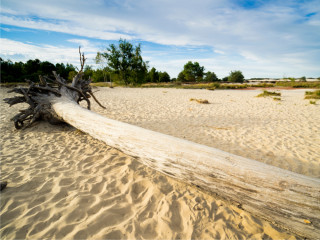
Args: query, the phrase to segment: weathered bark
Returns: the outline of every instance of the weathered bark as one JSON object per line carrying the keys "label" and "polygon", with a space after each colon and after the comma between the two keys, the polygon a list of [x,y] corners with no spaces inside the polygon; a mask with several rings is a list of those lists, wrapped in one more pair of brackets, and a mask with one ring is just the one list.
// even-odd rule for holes
{"label": "weathered bark", "polygon": [[[191,184],[232,202],[239,207],[304,237],[315,239],[320,236],[320,179],[305,176],[252,160],[238,156],[209,147],[148,130],[109,119],[79,106],[80,101],[85,100],[88,104],[87,108],[90,109],[89,97],[93,95],[90,86],[90,81],[82,79],[83,63],[81,69],[70,86],[60,77],[54,73],[55,79],[41,78],[38,85],[31,83],[30,88],[16,88],[12,91],[23,95],[4,100],[11,105],[23,102],[29,103],[29,108],[22,111],[12,119],[17,128],[29,126],[37,119],[43,118],[53,122],[65,122],[83,131],[113,147],[117,148],[129,155],[139,158],[144,164],[165,174]],[[84,55],[80,60],[84,63]]]}

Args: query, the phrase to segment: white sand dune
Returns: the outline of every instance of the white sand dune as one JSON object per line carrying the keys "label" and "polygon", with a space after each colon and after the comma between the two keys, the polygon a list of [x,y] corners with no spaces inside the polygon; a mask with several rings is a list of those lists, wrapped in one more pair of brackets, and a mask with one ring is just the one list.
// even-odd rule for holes
{"label": "white sand dune", "polygon": [[[253,238],[294,239],[298,237],[221,200],[199,190],[195,187],[184,184],[144,166],[139,161],[116,150],[67,125],[52,126],[47,123],[40,123],[31,128],[21,131],[15,130],[9,119],[17,113],[22,106],[9,107],[1,101],[0,105],[1,117],[1,173],[0,180],[8,180],[8,187],[1,193],[0,228],[0,239],[175,239],[242,239]],[[283,96],[280,104],[270,99],[255,98],[259,91],[213,91],[200,90],[103,88],[95,94],[108,108],[102,111],[97,105],[93,105],[93,110],[108,117],[225,150],[237,154],[311,176],[320,177],[319,134],[320,110],[319,105],[311,105],[303,99],[304,91],[281,91]],[[188,101],[192,98],[208,99],[211,104],[203,105]],[[4,89],[0,89],[2,98],[9,96]]]}

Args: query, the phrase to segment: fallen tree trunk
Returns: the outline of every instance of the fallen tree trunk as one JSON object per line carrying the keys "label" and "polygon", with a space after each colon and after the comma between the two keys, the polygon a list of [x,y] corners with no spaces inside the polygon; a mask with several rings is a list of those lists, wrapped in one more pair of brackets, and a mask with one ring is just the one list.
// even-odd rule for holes
{"label": "fallen tree trunk", "polygon": [[[109,119],[82,107],[78,103],[82,100],[86,100],[90,109],[90,102],[88,98],[93,95],[88,81],[82,80],[81,69],[70,87],[54,72],[56,87],[48,85],[43,78],[40,85],[31,84],[29,89],[20,88],[12,90],[24,96],[4,100],[11,105],[22,102],[27,102],[31,106],[26,110],[24,110],[12,119],[17,128],[29,126],[38,118],[43,118],[55,122],[65,122],[101,141],[108,145],[119,149],[129,155],[139,158],[141,162],[154,169],[175,178],[198,187],[234,203],[239,207],[276,224],[301,236],[315,239],[320,236],[320,179],[305,176],[259,162],[238,156],[209,147]],[[24,125],[25,120],[28,124]]]}
{"label": "fallen tree trunk", "polygon": [[116,148],[131,156],[137,157],[146,165],[165,174],[183,181],[215,194],[238,205],[239,207],[274,223],[304,237],[315,238],[320,237],[320,180],[295,173],[256,161],[231,154],[220,150],[131,125],[110,119],[85,109],[67,99],[56,98],[52,105],[55,112],[71,125],[95,138],[104,142],[108,145]]}

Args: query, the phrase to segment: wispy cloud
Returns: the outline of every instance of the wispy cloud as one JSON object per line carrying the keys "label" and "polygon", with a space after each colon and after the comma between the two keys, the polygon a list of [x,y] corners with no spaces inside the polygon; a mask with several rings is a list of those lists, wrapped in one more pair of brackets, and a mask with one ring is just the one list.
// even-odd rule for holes
{"label": "wispy cloud", "polygon": [[[49,61],[53,63],[71,63],[78,67],[79,63],[78,49],[74,47],[52,46],[54,45],[43,44],[37,45],[33,43],[24,43],[3,38],[1,40],[1,57],[5,59],[9,59],[17,61],[21,61],[25,62],[30,59],[39,59],[43,61]],[[98,49],[91,47],[83,46],[82,51],[86,53],[86,57],[88,60],[88,64],[95,64],[93,60],[95,56]]]}

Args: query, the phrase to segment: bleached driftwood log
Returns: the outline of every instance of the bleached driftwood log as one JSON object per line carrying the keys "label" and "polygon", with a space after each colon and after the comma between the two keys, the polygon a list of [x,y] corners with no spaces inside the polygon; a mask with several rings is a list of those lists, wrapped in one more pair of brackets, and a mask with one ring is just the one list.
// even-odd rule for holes
{"label": "bleached driftwood log", "polygon": [[131,156],[137,157],[146,165],[165,174],[196,186],[237,204],[239,207],[304,237],[315,238],[320,237],[320,179],[313,178],[295,173],[256,161],[238,156],[216,149],[142,128],[110,119],[88,110],[67,99],[56,98],[53,107],[56,113],[71,125],[95,138],[104,142],[108,145],[116,148]]}
{"label": "bleached driftwood log", "polygon": [[44,82],[40,85],[33,85],[28,89],[13,90],[24,95],[19,97],[4,100],[10,104],[28,101],[30,108],[17,115],[13,120],[18,128],[23,126],[23,121],[30,121],[28,125],[41,116],[46,119],[65,122],[101,141],[124,152],[129,155],[139,158],[141,162],[154,169],[172,177],[193,185],[234,203],[239,207],[291,231],[301,236],[316,239],[320,237],[320,179],[305,176],[259,162],[238,156],[209,147],[134,126],[107,118],[82,107],[78,105],[79,101],[86,100],[89,108],[90,104],[88,98],[92,93],[88,81],[82,81],[81,72],[73,80],[71,87],[67,85],[55,74],[57,88],[50,86],[50,90],[46,89],[48,85]]}

